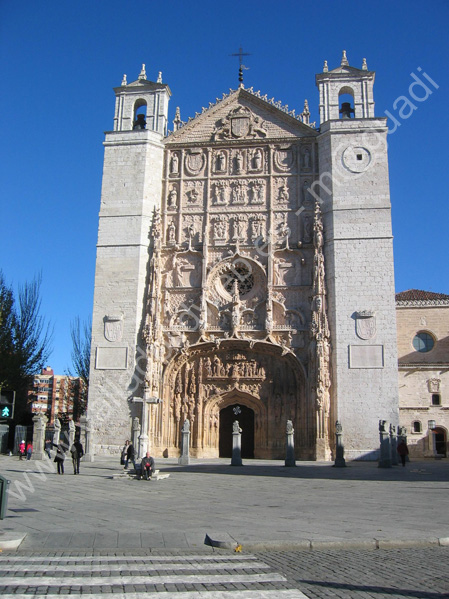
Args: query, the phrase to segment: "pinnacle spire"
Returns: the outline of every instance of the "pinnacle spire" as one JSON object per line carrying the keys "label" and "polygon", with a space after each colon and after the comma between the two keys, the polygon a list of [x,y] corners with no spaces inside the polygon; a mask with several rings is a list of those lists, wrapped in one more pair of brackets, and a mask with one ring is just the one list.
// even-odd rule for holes
{"label": "pinnacle spire", "polygon": [[341,62],[341,66],[349,66],[349,63],[346,54],[346,50],[343,50],[343,52]]}
{"label": "pinnacle spire", "polygon": [[323,68],[323,72],[328,72],[328,62],[326,59],[324,62]]}
{"label": "pinnacle spire", "polygon": [[309,109],[308,100],[306,99],[305,98],[303,111],[300,115],[301,121],[305,124],[310,124],[310,113]]}
{"label": "pinnacle spire", "polygon": [[126,86],[127,84],[127,75],[125,74],[124,73],[123,78],[121,84],[121,86]]}
{"label": "pinnacle spire", "polygon": [[366,58],[363,58],[362,66],[362,70],[366,70],[368,69],[367,64]]}
{"label": "pinnacle spire", "polygon": [[162,73],[160,70],[158,73],[157,83],[163,84],[162,83]]}
{"label": "pinnacle spire", "polygon": [[174,129],[174,131],[176,131],[181,127],[182,123],[182,121],[180,115],[180,109],[179,105],[176,109],[175,117],[173,121]]}
{"label": "pinnacle spire", "polygon": [[140,80],[146,80],[146,75],[145,64],[142,64],[142,68],[138,78]]}

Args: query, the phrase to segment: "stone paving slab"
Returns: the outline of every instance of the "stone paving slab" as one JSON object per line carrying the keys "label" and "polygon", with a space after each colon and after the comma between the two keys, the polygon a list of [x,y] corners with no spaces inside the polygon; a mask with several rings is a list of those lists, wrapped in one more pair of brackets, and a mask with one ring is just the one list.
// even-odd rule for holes
{"label": "stone paving slab", "polygon": [[410,463],[404,468],[379,469],[373,462],[352,462],[345,468],[334,468],[328,463],[298,462],[296,468],[285,468],[282,461],[250,460],[240,468],[231,467],[228,460],[192,460],[190,466],[179,466],[174,458],[156,460],[161,473],[170,473],[169,479],[146,482],[127,477],[113,480],[113,475],[123,472],[115,458],[98,458],[92,463],[81,463],[81,475],[66,474],[58,477],[53,462],[20,461],[15,457],[0,456],[0,472],[11,480],[7,516],[0,524],[0,530],[9,535],[26,535],[20,548],[77,549],[93,549],[148,548],[153,549],[202,548],[206,533],[213,539],[234,544],[240,543],[248,550],[258,548],[299,548],[381,546],[397,543],[416,545],[449,544],[449,517],[447,507],[447,493],[449,489],[449,464],[447,460]]}

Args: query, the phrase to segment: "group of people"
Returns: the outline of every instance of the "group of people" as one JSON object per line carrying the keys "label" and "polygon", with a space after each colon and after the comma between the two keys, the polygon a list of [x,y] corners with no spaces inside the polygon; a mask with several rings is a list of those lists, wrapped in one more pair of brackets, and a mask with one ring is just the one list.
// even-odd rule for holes
{"label": "group of people", "polygon": [[134,447],[132,443],[127,439],[122,450],[121,455],[120,463],[124,466],[124,470],[128,468],[129,461],[131,461],[138,476],[139,479],[143,477],[146,481],[150,479],[155,470],[155,464],[154,459],[151,455],[149,451],[147,451],[141,462],[140,469],[140,476],[139,474],[135,459],[136,456]]}
{"label": "group of people", "polygon": [[[58,474],[63,475],[64,473],[64,464],[68,447],[68,445],[62,441],[55,445],[50,439],[45,442],[45,452],[51,460],[51,452],[52,448],[56,448],[56,453],[53,461],[57,464],[57,470]],[[73,472],[75,475],[80,473],[80,462],[84,452],[83,447],[79,439],[76,439],[70,448],[70,453],[72,458]]]}
{"label": "group of people", "polygon": [[33,447],[31,443],[30,442],[26,445],[24,440],[23,439],[19,445],[19,458],[21,461],[26,454],[26,460],[30,460],[32,455]]}

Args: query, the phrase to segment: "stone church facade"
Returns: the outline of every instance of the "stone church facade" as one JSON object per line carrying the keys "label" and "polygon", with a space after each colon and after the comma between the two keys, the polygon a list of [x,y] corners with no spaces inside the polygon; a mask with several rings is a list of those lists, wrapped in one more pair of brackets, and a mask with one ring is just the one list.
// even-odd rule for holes
{"label": "stone church facade", "polygon": [[148,81],[144,67],[136,81],[116,88],[115,130],[106,133],[94,300],[88,418],[95,453],[112,453],[132,437],[142,455],[148,447],[155,456],[179,456],[182,425],[189,419],[192,457],[229,457],[233,420],[241,423],[243,457],[284,458],[287,420],[294,424],[296,459],[327,460],[333,457],[336,420],[342,424],[347,459],[377,458],[379,418],[398,425],[398,389],[394,281],[385,118],[375,118],[373,96],[374,72],[349,66],[345,52],[339,68],[325,69],[315,78],[320,94],[320,129],[311,124],[307,101],[301,115],[241,85],[183,124],[177,109],[173,132],[166,134],[170,89],[159,77],[157,82]]}

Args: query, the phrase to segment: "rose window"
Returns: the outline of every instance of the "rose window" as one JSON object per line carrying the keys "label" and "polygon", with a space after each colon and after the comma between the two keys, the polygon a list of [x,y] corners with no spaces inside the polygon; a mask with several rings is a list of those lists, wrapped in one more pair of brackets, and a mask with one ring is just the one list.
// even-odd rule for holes
{"label": "rose window", "polygon": [[236,281],[240,298],[250,292],[254,285],[254,276],[248,265],[243,263],[235,263],[230,265],[229,269],[221,275],[221,282],[225,290],[232,296]]}

